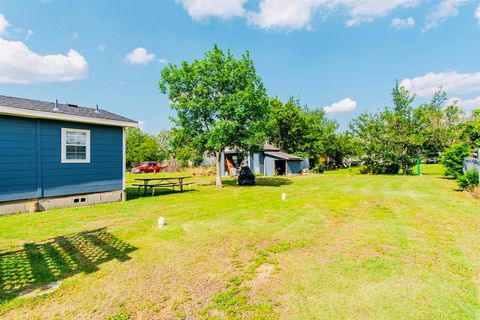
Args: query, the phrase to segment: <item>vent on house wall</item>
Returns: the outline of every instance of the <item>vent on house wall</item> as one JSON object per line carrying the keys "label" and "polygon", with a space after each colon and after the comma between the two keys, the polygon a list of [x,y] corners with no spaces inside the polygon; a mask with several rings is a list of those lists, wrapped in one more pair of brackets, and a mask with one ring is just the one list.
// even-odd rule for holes
{"label": "vent on house wall", "polygon": [[66,105],[69,107],[77,107],[78,109],[78,105],[74,104],[67,103]]}

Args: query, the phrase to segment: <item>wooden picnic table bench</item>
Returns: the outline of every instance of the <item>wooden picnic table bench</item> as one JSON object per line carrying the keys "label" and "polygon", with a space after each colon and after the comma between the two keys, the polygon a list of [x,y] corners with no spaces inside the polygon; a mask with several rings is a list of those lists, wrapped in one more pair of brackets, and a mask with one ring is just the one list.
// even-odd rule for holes
{"label": "wooden picnic table bench", "polygon": [[[147,189],[152,189],[152,197],[154,194],[156,187],[172,187],[173,190],[175,190],[175,187],[179,187],[182,192],[184,186],[189,186],[191,191],[191,186],[195,182],[184,182],[184,179],[190,178],[190,176],[181,176],[179,177],[174,177],[152,178],[138,178],[134,180],[139,181],[143,181],[143,183],[132,184],[133,186],[138,187],[137,192],[140,196],[140,191],[143,187],[143,195],[147,195]],[[150,181],[154,181],[154,183],[150,183]]]}

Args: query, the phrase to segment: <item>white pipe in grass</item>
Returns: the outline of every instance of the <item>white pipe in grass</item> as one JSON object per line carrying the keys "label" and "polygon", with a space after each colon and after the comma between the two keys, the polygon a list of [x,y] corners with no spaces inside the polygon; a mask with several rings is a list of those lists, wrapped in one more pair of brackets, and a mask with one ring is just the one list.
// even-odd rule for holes
{"label": "white pipe in grass", "polygon": [[282,193],[282,199],[284,202],[287,198],[287,197],[286,193]]}
{"label": "white pipe in grass", "polygon": [[158,220],[158,225],[159,229],[163,228],[165,225],[166,224],[165,219],[164,217],[159,217]]}

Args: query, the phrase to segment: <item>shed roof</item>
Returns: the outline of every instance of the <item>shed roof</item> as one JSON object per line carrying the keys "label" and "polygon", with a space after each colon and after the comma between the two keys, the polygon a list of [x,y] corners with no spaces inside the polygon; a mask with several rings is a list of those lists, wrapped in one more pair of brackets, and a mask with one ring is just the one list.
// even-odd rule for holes
{"label": "shed roof", "polygon": [[280,149],[279,148],[274,146],[270,144],[264,144],[263,150],[266,151],[280,151]]}
{"label": "shed roof", "polygon": [[270,156],[285,160],[294,161],[303,161],[304,159],[300,157],[286,153],[279,151],[265,151],[264,154]]}
{"label": "shed roof", "polygon": [[90,108],[67,104],[57,104],[54,102],[48,102],[0,95],[0,114],[14,115],[35,118],[41,118],[57,120],[80,122],[99,124],[118,126],[133,127],[137,127],[137,122],[127,118],[102,109]]}

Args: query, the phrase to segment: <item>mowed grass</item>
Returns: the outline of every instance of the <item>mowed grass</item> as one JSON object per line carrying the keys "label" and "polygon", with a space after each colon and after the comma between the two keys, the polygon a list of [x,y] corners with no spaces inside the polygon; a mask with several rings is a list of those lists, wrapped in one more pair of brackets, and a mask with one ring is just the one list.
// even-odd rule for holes
{"label": "mowed grass", "polygon": [[[7,250],[0,257],[0,318],[13,319],[342,319],[476,319],[480,317],[480,202],[465,192],[457,192],[455,181],[441,178],[439,166],[423,166],[424,176],[382,176],[360,175],[347,169],[326,174],[281,178],[259,178],[259,185],[252,187],[236,187],[231,179],[223,190],[215,190],[212,177],[191,179],[197,181],[193,192],[176,193],[164,192],[155,197],[135,198],[127,202],[10,216],[0,218],[0,248]],[[18,297],[18,292],[57,280],[62,280],[60,288],[52,293],[35,297]],[[157,218],[164,216],[168,224],[161,230],[157,228]],[[287,193],[287,200],[282,202],[282,193]]]}

